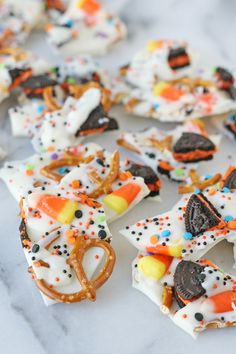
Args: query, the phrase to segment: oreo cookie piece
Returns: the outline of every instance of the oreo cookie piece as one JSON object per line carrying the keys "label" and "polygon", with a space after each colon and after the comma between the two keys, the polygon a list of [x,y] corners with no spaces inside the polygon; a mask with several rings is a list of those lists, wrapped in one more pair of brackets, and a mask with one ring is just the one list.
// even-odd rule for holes
{"label": "oreo cookie piece", "polygon": [[236,138],[236,114],[230,114],[229,116],[224,123],[224,126],[226,130],[228,130],[233,136],[235,140]]}
{"label": "oreo cookie piece", "polygon": [[21,84],[21,87],[24,89],[36,90],[42,88],[53,86],[57,85],[57,81],[53,79],[50,76],[43,74],[42,75],[38,75],[32,76],[26,80]]}
{"label": "oreo cookie piece", "polygon": [[233,75],[227,70],[226,69],[221,67],[217,67],[215,70],[215,76],[217,80],[217,86],[221,89],[226,89],[230,86],[233,85],[234,81]]}
{"label": "oreo cookie piece", "polygon": [[186,209],[185,216],[185,227],[187,232],[191,233],[193,237],[197,236],[210,229],[218,226],[223,221],[221,216],[215,208],[203,194],[199,193],[200,194],[194,194],[189,198]]}
{"label": "oreo cookie piece", "polygon": [[224,182],[223,188],[224,187],[225,187],[231,190],[234,189],[236,189],[236,168],[234,169],[232,169],[232,170],[226,178]]}
{"label": "oreo cookie piece", "polygon": [[149,196],[152,197],[159,195],[160,191],[160,180],[158,176],[149,166],[145,165],[141,165],[134,162],[132,162],[127,170],[128,171],[134,176],[137,177],[142,177],[149,188],[150,189],[150,193],[147,197]]}
{"label": "oreo cookie piece", "polygon": [[214,143],[208,138],[200,134],[189,132],[184,132],[181,136],[177,141],[173,147],[173,152],[174,158],[178,161],[184,162],[186,163],[195,162],[212,159],[213,155],[216,151],[216,147]]}
{"label": "oreo cookie piece", "polygon": [[182,260],[177,266],[174,275],[174,292],[177,302],[181,308],[182,307],[186,306],[185,301],[187,302],[197,298],[203,295],[207,291],[203,288],[202,283],[205,278],[204,270],[204,266],[194,262],[190,261],[186,261]]}
{"label": "oreo cookie piece", "polygon": [[14,81],[21,76],[23,75],[21,74],[23,74],[29,70],[30,69],[24,69],[14,68],[12,69],[11,69],[8,71],[11,78],[12,82]]}
{"label": "oreo cookie piece", "polygon": [[188,54],[185,49],[186,48],[180,47],[176,48],[171,48],[168,55],[168,62],[171,69],[176,70],[189,66],[191,62]]}
{"label": "oreo cookie piece", "polygon": [[118,129],[118,125],[117,121],[113,118],[109,117],[105,111],[104,110],[101,104],[93,110],[89,115],[86,121],[82,124],[80,128],[76,133],[76,137],[83,136],[94,132],[94,133],[107,131],[114,130]]}

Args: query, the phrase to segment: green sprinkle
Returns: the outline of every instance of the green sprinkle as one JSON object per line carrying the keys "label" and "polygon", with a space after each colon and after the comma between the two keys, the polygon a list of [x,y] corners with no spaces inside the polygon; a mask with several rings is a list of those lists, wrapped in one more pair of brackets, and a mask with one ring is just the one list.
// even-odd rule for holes
{"label": "green sprinkle", "polygon": [[184,174],[184,170],[180,169],[176,169],[175,172],[176,176],[183,176]]}
{"label": "green sprinkle", "polygon": [[27,170],[34,170],[35,166],[31,164],[27,164],[26,167]]}
{"label": "green sprinkle", "polygon": [[76,82],[75,78],[71,77],[67,79],[68,84],[75,84]]}
{"label": "green sprinkle", "polygon": [[106,218],[105,215],[100,215],[97,220],[99,221],[97,222],[104,222]]}

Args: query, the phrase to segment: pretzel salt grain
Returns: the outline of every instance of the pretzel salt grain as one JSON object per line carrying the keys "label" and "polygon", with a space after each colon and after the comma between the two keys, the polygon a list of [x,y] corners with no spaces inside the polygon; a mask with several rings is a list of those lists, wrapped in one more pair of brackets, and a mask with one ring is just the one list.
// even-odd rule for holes
{"label": "pretzel salt grain", "polygon": [[[32,267],[29,268],[29,272],[32,273],[37,286],[42,293],[50,298],[59,302],[70,303],[79,302],[88,298],[91,302],[96,300],[96,290],[102,286],[108,279],[111,275],[114,267],[115,261],[115,254],[113,249],[109,243],[105,241],[98,239],[85,239],[81,236],[77,237],[75,245],[67,261],[67,262],[75,272],[76,276],[80,283],[82,288],[79,292],[71,293],[61,293],[54,289],[42,279],[37,279],[34,272]],[[104,266],[100,273],[94,279],[90,280],[87,277],[82,265],[84,256],[88,250],[95,247],[101,248],[105,251],[106,257],[106,261]]]}

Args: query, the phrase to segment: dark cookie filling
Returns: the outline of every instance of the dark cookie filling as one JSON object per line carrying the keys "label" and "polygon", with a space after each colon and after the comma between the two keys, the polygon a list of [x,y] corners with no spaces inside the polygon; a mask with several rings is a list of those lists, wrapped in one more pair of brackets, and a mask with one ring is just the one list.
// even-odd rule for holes
{"label": "dark cookie filling", "polygon": [[207,199],[202,193],[197,194],[193,194],[190,198],[187,204],[185,215],[185,225],[186,231],[191,233],[193,236],[197,236],[210,229],[219,225],[222,221],[221,216],[215,208]]}

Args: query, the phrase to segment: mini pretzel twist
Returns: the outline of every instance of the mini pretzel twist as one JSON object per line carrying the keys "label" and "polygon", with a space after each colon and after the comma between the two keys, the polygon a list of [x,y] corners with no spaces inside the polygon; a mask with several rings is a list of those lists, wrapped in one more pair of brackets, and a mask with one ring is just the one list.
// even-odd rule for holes
{"label": "mini pretzel twist", "polygon": [[151,145],[152,146],[156,148],[161,151],[167,150],[171,150],[172,142],[172,137],[170,136],[166,136],[164,139],[160,140],[152,138],[148,139]]}
{"label": "mini pretzel twist", "polygon": [[0,49],[0,55],[9,55],[14,57],[16,61],[20,61],[26,59],[27,57],[27,52],[22,49],[18,48],[7,47],[3,48],[5,47],[1,48]]}
{"label": "mini pretzel twist", "polygon": [[50,87],[46,87],[43,91],[43,98],[48,109],[52,111],[59,110],[61,109],[61,107],[56,101],[53,96],[53,88],[51,85]]}
{"label": "mini pretzel twist", "polygon": [[182,194],[193,193],[195,189],[200,189],[198,190],[202,191],[207,188],[214,185],[221,180],[222,175],[218,173],[211,177],[211,178],[201,181],[199,176],[196,171],[197,170],[191,169],[189,172],[189,176],[192,182],[191,184],[187,185],[188,184],[180,186],[179,185],[178,192],[180,194]]}
{"label": "mini pretzel twist", "polygon": [[197,77],[193,78],[187,77],[177,79],[168,81],[168,83],[173,84],[171,85],[182,84],[188,87],[190,89],[191,93],[196,87],[201,86],[208,88],[214,86],[215,86],[213,82],[214,81],[207,80]]}
{"label": "mini pretzel twist", "polygon": [[100,179],[102,178],[96,174],[98,173],[94,172],[90,172],[89,176],[93,181],[99,185],[97,189],[90,193],[89,197],[95,199],[96,199],[100,196],[108,193],[112,190],[111,185],[116,179],[119,173],[120,163],[120,159],[119,152],[115,151],[111,158],[110,171],[106,178],[104,179]]}
{"label": "mini pretzel twist", "polygon": [[173,301],[173,291],[171,286],[165,285],[163,289],[162,297],[162,301],[161,310],[163,313],[168,314],[172,305]]}
{"label": "mini pretzel twist", "polygon": [[94,156],[91,155],[83,158],[67,154],[69,155],[55,161],[53,161],[49,164],[41,168],[40,173],[44,176],[53,180],[57,182],[60,182],[63,177],[63,176],[56,172],[55,169],[65,166],[75,166],[81,163],[88,163],[94,159]]}
{"label": "mini pretzel twist", "polygon": [[91,88],[96,88],[100,90],[102,94],[101,102],[104,109],[107,113],[111,108],[112,104],[112,102],[110,98],[110,91],[107,89],[103,87],[99,83],[94,81],[91,81],[84,84],[78,85],[69,85],[68,90],[69,88],[69,93],[73,95],[76,99],[79,99],[85,92]]}
{"label": "mini pretzel twist", "polygon": [[[108,279],[111,275],[114,267],[116,257],[113,249],[109,243],[105,241],[98,239],[85,239],[81,236],[78,236],[74,247],[67,261],[67,262],[71,267],[74,271],[76,276],[80,283],[82,288],[80,291],[73,293],[62,293],[54,289],[42,279],[37,279],[31,266],[28,271],[33,274],[37,286],[42,293],[50,298],[59,302],[68,303],[80,302],[81,301],[87,299],[91,301],[96,301],[96,290],[102,286]],[[102,270],[94,279],[90,280],[87,277],[84,269],[82,264],[84,256],[88,250],[95,247],[101,248],[105,251],[106,257],[106,261]],[[49,265],[45,263],[42,266],[48,267]],[[41,266],[39,262],[38,266]]]}

